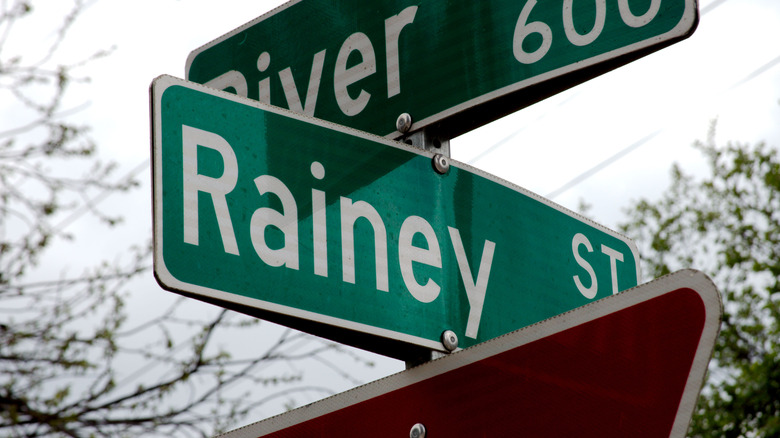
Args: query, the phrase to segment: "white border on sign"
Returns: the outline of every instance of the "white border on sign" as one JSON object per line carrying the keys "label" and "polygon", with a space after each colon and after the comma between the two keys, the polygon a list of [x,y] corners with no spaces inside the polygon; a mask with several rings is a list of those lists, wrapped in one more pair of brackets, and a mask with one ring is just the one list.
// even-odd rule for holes
{"label": "white border on sign", "polygon": [[693,289],[700,296],[705,308],[705,319],[703,329],[670,434],[674,438],[684,438],[704,380],[720,326],[722,314],[722,301],[717,288],[707,276],[699,271],[689,269],[677,272],[535,324],[419,366],[276,416],[223,434],[220,438],[257,438],[374,398],[479,361],[597,319],[683,288]]}
{"label": "white border on sign", "polygon": [[[663,34],[589,58],[574,63],[515,83],[482,95],[444,110],[440,112],[413,123],[411,130],[415,131],[440,121],[473,107],[484,104],[494,99],[546,81],[573,72],[644,49],[649,48],[667,41],[683,37],[692,29],[696,22],[698,6],[697,0],[685,0],[685,5],[682,17],[675,27]],[[190,52],[185,63],[185,78],[189,78],[189,71],[194,60],[199,54],[220,43],[248,29],[302,1],[303,0],[291,0],[219,37]],[[398,138],[405,135],[397,130],[384,135],[388,138]]]}
{"label": "white border on sign", "polygon": [[[441,352],[448,352],[440,342],[377,327],[274,303],[184,282],[173,276],[166,267],[163,257],[162,176],[162,130],[161,99],[166,89],[172,86],[180,86],[223,98],[252,107],[379,143],[432,159],[434,154],[405,144],[372,134],[311,117],[270,105],[167,75],[163,75],[153,80],[150,88],[151,100],[152,135],[153,231],[154,248],[153,257],[154,273],[160,283],[167,288],[212,299],[259,309],[390,339],[397,340]],[[451,166],[477,175],[531,198],[568,216],[615,238],[625,243],[631,251],[635,263],[637,279],[641,279],[641,271],[638,250],[634,242],[623,235],[614,231],[537,194],[500,178],[461,162],[451,160]]]}

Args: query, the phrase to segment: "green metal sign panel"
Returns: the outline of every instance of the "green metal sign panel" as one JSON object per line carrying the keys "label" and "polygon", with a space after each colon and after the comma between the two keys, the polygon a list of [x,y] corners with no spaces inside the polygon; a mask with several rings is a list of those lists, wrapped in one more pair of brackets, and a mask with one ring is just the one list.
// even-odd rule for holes
{"label": "green metal sign panel", "polygon": [[412,114],[412,131],[425,127],[433,133],[450,138],[692,35],[698,21],[697,0],[484,0],[476,1],[436,0],[307,0],[291,1],[191,53],[185,66],[187,79],[329,121],[384,136],[399,137],[394,124],[401,113]]}
{"label": "green metal sign panel", "polygon": [[[154,243],[155,275],[164,288],[399,358],[406,358],[410,352],[397,345],[445,351],[440,339],[444,330],[453,330],[463,348],[532,324],[637,285],[640,278],[636,246],[626,238],[534,194],[461,163],[451,162],[443,175],[433,167],[433,155],[390,140],[338,126],[164,75],[152,84]],[[342,339],[349,333],[363,334],[364,338]]]}

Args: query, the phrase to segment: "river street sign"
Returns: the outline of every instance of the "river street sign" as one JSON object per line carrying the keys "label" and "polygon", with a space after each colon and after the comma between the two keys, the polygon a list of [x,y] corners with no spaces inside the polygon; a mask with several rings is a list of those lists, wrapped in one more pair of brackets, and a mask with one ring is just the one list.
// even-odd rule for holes
{"label": "river street sign", "polygon": [[446,351],[441,341],[442,332],[451,330],[464,348],[540,321],[637,285],[640,277],[637,250],[630,240],[532,193],[473,168],[396,142],[311,118],[169,76],[161,76],[151,84],[155,277],[164,288],[366,349],[405,359],[426,349]]}
{"label": "river street sign", "polygon": [[228,433],[220,438],[294,438],[350,436],[381,438],[420,436],[409,432],[425,430],[430,437],[525,437],[640,438],[685,437],[716,339],[722,312],[720,296],[712,282],[699,271],[685,270],[443,358]]}
{"label": "river street sign", "polygon": [[436,136],[449,139],[683,39],[692,34],[698,22],[697,0],[496,0],[464,1],[446,0],[307,0],[291,1],[190,53],[185,68],[187,79],[329,121],[383,136],[399,138],[395,123],[400,114],[409,113],[413,119],[412,131],[425,128]]}

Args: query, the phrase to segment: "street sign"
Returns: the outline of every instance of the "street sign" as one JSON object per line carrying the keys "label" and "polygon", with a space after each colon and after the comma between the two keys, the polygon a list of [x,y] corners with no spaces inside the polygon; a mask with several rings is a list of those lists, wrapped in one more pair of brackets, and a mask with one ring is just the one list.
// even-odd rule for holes
{"label": "street sign", "polygon": [[400,114],[409,113],[413,119],[412,131],[425,127],[436,136],[451,138],[692,35],[698,22],[697,0],[484,0],[467,2],[451,0],[384,0],[367,2],[363,0],[294,0],[191,52],[186,62],[186,79],[235,92],[240,95],[383,136],[399,138],[395,123]]}
{"label": "street sign", "polygon": [[403,359],[429,349],[446,351],[440,339],[445,330],[453,331],[463,348],[529,325],[636,285],[640,277],[636,247],[630,240],[534,194],[471,167],[396,142],[335,125],[165,75],[152,84],[154,248],[155,273],[162,287],[353,345]]}
{"label": "street sign", "polygon": [[292,438],[318,436],[339,436],[404,437],[421,424],[431,437],[636,437],[641,438],[684,437],[707,369],[717,335],[722,311],[719,293],[709,279],[698,271],[682,271],[457,353],[223,435],[223,438]]}

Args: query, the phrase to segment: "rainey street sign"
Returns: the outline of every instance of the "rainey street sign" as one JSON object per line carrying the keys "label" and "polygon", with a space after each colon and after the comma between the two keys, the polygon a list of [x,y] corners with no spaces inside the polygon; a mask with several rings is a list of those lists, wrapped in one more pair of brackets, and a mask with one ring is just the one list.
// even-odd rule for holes
{"label": "rainey street sign", "polygon": [[427,349],[445,351],[440,339],[445,329],[454,331],[462,348],[498,336],[636,285],[640,277],[636,247],[630,240],[534,194],[463,164],[452,162],[444,175],[433,169],[433,155],[395,142],[293,113],[193,83],[163,75],[152,84],[154,246],[154,271],[162,287],[350,344],[403,359]]}
{"label": "rainey street sign", "polygon": [[368,436],[376,438],[414,436],[409,431],[425,429],[430,437],[620,437],[653,438],[685,436],[716,340],[722,312],[719,293],[709,279],[698,271],[682,271],[457,353],[229,433],[221,438],[300,438],[316,436]]}
{"label": "rainey street sign", "polygon": [[185,67],[187,79],[343,125],[384,136],[400,137],[394,125],[399,114],[410,113],[413,120],[412,131],[425,127],[435,136],[451,138],[692,35],[698,22],[697,0],[486,0],[474,1],[438,0],[307,0],[291,1],[190,53]]}

